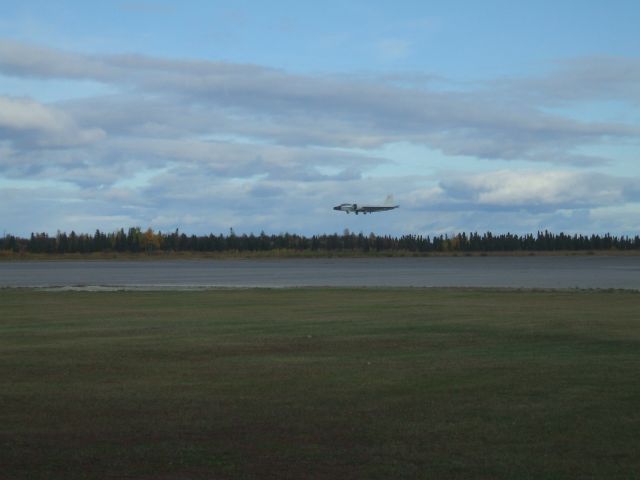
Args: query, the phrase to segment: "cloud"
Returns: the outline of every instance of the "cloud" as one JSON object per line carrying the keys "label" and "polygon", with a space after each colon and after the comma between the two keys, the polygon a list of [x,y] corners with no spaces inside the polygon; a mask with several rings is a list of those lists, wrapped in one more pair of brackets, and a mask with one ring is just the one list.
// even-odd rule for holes
{"label": "cloud", "polygon": [[[183,118],[194,116],[204,120],[204,125],[270,142],[295,145],[320,145],[345,148],[374,148],[391,142],[408,141],[439,149],[448,154],[461,154],[493,159],[540,161],[551,163],[581,163],[586,158],[572,155],[572,150],[583,145],[618,140],[637,140],[640,132],[637,126],[610,122],[587,123],[544,111],[531,102],[516,102],[517,93],[524,98],[543,96],[563,79],[568,84],[575,76],[561,72],[534,83],[512,81],[507,85],[497,85],[494,90],[448,91],[398,86],[372,80],[298,75],[260,66],[219,62],[165,59],[139,55],[85,55],[3,41],[0,45],[0,71],[6,75],[33,76],[44,78],[87,79],[106,83],[122,91],[121,105],[141,97],[147,110],[166,113],[142,123],[151,128],[180,128],[170,111]],[[617,76],[594,83],[587,77],[585,92],[613,84],[625,71],[620,67]],[[83,104],[79,99],[75,103],[75,112],[89,109],[97,101],[93,99]],[[120,116],[134,118],[138,116],[132,107],[122,110]],[[106,100],[101,106],[106,118],[114,117]],[[587,163],[593,163],[598,159],[590,158]],[[579,83],[573,90],[580,91]]]}
{"label": "cloud", "polygon": [[33,45],[29,45],[9,40],[0,40],[0,72],[9,75],[21,76],[33,78],[52,78],[93,79],[101,81],[113,81],[116,77],[116,73],[102,58],[84,55]]}
{"label": "cloud", "polygon": [[[560,113],[548,113],[548,105],[614,98],[628,106],[638,101],[636,59],[598,59],[610,69],[599,75],[593,59],[579,59],[538,78],[501,80],[480,85],[448,85],[445,78],[427,73],[393,76],[339,76],[295,74],[259,65],[127,55],[83,54],[0,39],[0,75],[22,78],[102,82],[113,93],[44,104],[32,98],[0,97],[0,180],[54,180],[70,187],[66,192],[21,190],[28,198],[18,201],[14,195],[2,215],[8,223],[41,231],[38,221],[65,230],[75,221],[89,226],[92,213],[106,222],[125,221],[166,229],[188,224],[194,232],[226,231],[232,225],[240,231],[341,231],[346,227],[353,231],[428,232],[512,224],[527,230],[544,223],[559,226],[588,221],[590,210],[614,208],[639,203],[638,180],[588,171],[614,161],[604,154],[589,153],[592,145],[638,144],[640,133],[637,123],[580,121]],[[451,155],[474,159],[529,162],[530,170],[459,174],[452,163],[448,172],[431,175],[437,166],[425,155],[424,175],[372,177],[374,167],[393,164],[380,147],[395,143],[419,145]],[[382,220],[336,216],[330,207],[344,201],[380,201],[393,192],[402,208]],[[30,227],[22,221],[30,207],[47,215],[34,215]],[[397,54],[407,53],[408,45],[395,44]]]}
{"label": "cloud", "polygon": [[29,99],[0,96],[0,140],[4,139],[12,141],[20,140],[25,141],[32,141],[37,147],[48,146],[66,146],[86,144],[101,140],[105,135],[104,131],[98,128],[83,129],[78,127],[72,118],[64,112],[56,108],[46,106]]}
{"label": "cloud", "polygon": [[569,171],[517,171],[501,170],[492,172],[470,175],[455,175],[440,182],[441,193],[446,202],[471,205],[478,209],[488,207],[498,209],[511,210],[515,209],[532,211],[588,208],[598,206],[609,206],[640,201],[640,184],[637,179],[610,176],[605,174]]}
{"label": "cloud", "polygon": [[632,58],[609,56],[588,56],[590,57],[573,58],[555,62],[556,68],[552,73],[544,77],[515,80],[511,80],[505,87],[511,88],[514,96],[525,94],[524,98],[530,97],[538,103],[549,104],[583,101],[614,100],[619,100],[637,105],[640,101],[640,58]]}

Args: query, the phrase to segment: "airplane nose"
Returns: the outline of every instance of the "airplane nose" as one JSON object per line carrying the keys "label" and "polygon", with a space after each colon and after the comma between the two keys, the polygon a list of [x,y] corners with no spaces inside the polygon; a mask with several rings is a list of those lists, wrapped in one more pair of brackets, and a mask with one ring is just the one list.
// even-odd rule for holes
{"label": "airplane nose", "polygon": [[335,210],[339,210],[341,208],[338,206],[332,208]]}

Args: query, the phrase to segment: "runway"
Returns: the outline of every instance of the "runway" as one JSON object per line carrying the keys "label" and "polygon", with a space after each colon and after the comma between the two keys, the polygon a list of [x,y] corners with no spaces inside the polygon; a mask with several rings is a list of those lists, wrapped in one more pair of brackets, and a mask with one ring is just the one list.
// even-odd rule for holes
{"label": "runway", "polygon": [[331,259],[206,260],[62,261],[0,261],[0,287],[127,288],[135,289],[241,287],[444,287],[471,287],[579,289],[629,289],[640,290],[640,256],[538,256],[516,257],[487,256],[483,257],[458,257]]}

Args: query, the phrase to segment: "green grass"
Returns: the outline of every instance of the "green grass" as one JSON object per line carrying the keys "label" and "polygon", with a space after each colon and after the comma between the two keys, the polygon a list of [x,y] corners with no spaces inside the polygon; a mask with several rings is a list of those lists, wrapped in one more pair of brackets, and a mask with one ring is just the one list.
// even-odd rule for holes
{"label": "green grass", "polygon": [[13,289],[0,290],[0,479],[208,479],[212,478],[353,479],[431,478],[436,479],[625,479],[640,478],[640,294],[631,292],[580,291],[533,292],[477,290],[370,289],[219,290],[194,292],[51,292]]}

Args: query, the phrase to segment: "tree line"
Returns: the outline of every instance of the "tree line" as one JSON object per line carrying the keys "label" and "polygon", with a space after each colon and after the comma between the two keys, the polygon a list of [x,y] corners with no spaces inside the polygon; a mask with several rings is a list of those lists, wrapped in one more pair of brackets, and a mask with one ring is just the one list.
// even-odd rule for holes
{"label": "tree line", "polygon": [[58,232],[55,236],[44,233],[33,233],[27,239],[5,233],[0,242],[0,250],[22,253],[84,253],[107,252],[149,253],[154,252],[264,252],[293,251],[366,253],[371,252],[414,252],[419,253],[442,252],[509,252],[635,250],[640,249],[640,236],[590,235],[552,233],[545,230],[532,234],[461,233],[453,235],[407,235],[397,236],[355,233],[346,230],[341,234],[327,234],[308,236],[286,233],[280,234],[236,235],[232,229],[228,234],[188,235],[177,230],[170,233],[133,227],[126,230],[122,229],[107,233],[97,230],[92,234]]}

